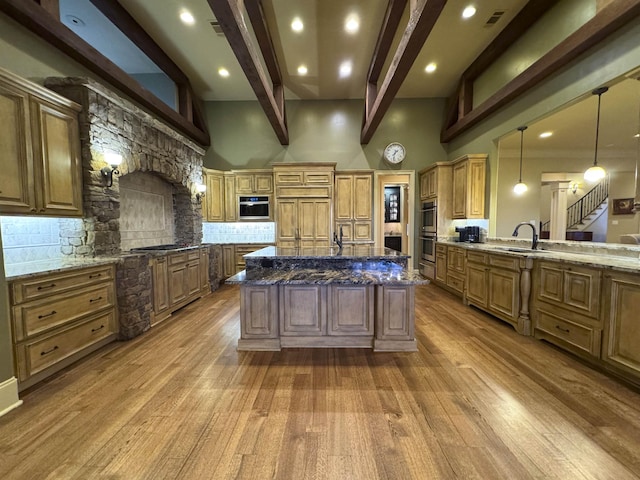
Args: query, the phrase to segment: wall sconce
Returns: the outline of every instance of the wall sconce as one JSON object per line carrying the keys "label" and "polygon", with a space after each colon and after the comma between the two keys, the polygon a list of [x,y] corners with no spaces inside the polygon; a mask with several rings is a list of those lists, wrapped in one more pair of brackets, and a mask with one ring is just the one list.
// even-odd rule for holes
{"label": "wall sconce", "polygon": [[197,192],[195,196],[198,202],[201,202],[203,197],[205,196],[206,189],[206,185],[202,184],[197,184],[196,187],[196,192]]}
{"label": "wall sconce", "polygon": [[578,182],[572,181],[569,185],[569,190],[575,195],[579,187],[580,186]]}
{"label": "wall sconce", "polygon": [[122,161],[122,156],[119,154],[111,152],[107,152],[105,155],[105,159],[110,166],[103,167],[101,170],[102,177],[106,182],[106,187],[111,187],[113,184],[113,174],[120,174],[118,167]]}
{"label": "wall sconce", "polygon": [[518,195],[520,195],[527,191],[528,188],[526,184],[522,182],[522,173],[523,151],[523,137],[524,131],[529,127],[525,126],[521,126],[516,129],[521,132],[520,145],[520,162],[519,179],[518,183],[514,186],[513,191]]}
{"label": "wall sconce", "polygon": [[606,171],[601,167],[597,165],[598,146],[598,142],[600,118],[600,113],[601,95],[608,91],[608,87],[601,87],[592,91],[592,95],[598,95],[597,117],[596,124],[595,146],[594,161],[593,165],[584,172],[584,179],[590,182],[595,182],[603,179],[606,175]]}

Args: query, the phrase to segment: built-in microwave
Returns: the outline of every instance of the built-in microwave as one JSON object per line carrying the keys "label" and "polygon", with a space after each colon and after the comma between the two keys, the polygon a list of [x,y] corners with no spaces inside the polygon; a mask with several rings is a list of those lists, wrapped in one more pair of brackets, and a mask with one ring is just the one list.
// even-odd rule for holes
{"label": "built-in microwave", "polygon": [[269,196],[238,196],[238,216],[239,220],[251,221],[270,220],[271,218],[270,205],[270,200]]}

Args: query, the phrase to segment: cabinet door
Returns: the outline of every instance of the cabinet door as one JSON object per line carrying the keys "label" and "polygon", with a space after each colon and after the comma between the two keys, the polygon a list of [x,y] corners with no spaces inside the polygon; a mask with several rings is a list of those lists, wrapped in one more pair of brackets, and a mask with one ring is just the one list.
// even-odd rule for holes
{"label": "cabinet door", "polygon": [[186,265],[187,293],[188,297],[198,294],[200,291],[200,278],[201,274],[200,267],[200,263],[199,259],[197,260],[192,260]]}
{"label": "cabinet door", "polygon": [[277,202],[277,215],[276,219],[277,235],[277,242],[278,246],[294,246],[299,237],[297,224],[298,208],[298,201],[295,199],[279,199]]}
{"label": "cabinet door", "polygon": [[299,236],[303,246],[330,246],[331,240],[331,205],[329,199],[298,199],[298,205],[297,220]]}
{"label": "cabinet door", "polygon": [[226,278],[231,276],[235,274],[235,250],[234,245],[223,245],[222,250],[223,276]]}
{"label": "cabinet door", "polygon": [[216,173],[206,173],[206,186],[207,188],[204,202],[206,213],[202,213],[207,222],[224,222],[225,220],[224,182],[224,175]]}
{"label": "cabinet door", "polygon": [[326,287],[318,285],[285,285],[280,287],[280,336],[318,336],[326,334]]}
{"label": "cabinet door", "polygon": [[230,222],[236,221],[238,216],[237,207],[237,202],[235,188],[235,176],[232,174],[224,174],[224,197],[225,221]]}
{"label": "cabinet door", "polygon": [[254,193],[254,178],[253,174],[243,174],[235,173],[235,194],[250,194]]}
{"label": "cabinet door", "polygon": [[373,203],[372,196],[372,174],[358,174],[353,177],[354,182],[353,214],[353,219],[357,221],[372,221],[372,207]]}
{"label": "cabinet door", "polygon": [[153,285],[153,309],[155,314],[157,315],[165,311],[169,308],[168,274],[168,266],[166,257],[159,257],[154,260],[152,265]]}
{"label": "cabinet door", "polygon": [[0,177],[0,213],[26,213],[35,211],[34,179],[30,130],[28,100],[27,94],[21,92],[7,85],[0,84],[0,117],[2,121],[0,132],[0,166],[2,173]]}
{"label": "cabinet door", "polygon": [[329,320],[328,331],[328,335],[353,336],[373,335],[374,303],[374,297],[373,286],[353,285],[331,285],[329,290],[328,315]]}
{"label": "cabinet door", "polygon": [[640,325],[638,311],[640,304],[640,279],[634,275],[615,274],[608,282],[608,287],[606,292],[607,302],[605,321],[605,339],[603,347],[603,359],[629,374],[637,380],[640,376]]}
{"label": "cabinet door", "polygon": [[485,204],[485,194],[486,182],[485,173],[486,169],[485,160],[472,160],[468,168],[468,186],[466,212],[466,218],[484,218]]}
{"label": "cabinet door", "polygon": [[331,203],[330,199],[318,199],[315,203],[315,246],[330,246],[332,241],[331,214]]}
{"label": "cabinet door", "polygon": [[59,214],[67,216],[82,216],[82,187],[78,122],[75,112],[62,110],[40,101],[32,100],[31,105],[31,117],[32,131],[34,138],[34,164],[36,172],[42,183],[40,188],[36,188],[36,194],[39,212],[49,214]]}
{"label": "cabinet door", "polygon": [[335,222],[345,222],[351,220],[353,217],[353,201],[354,193],[353,188],[354,184],[352,175],[336,175],[335,180]]}
{"label": "cabinet door", "polygon": [[574,311],[580,312],[591,317],[597,317],[599,313],[600,283],[600,278],[601,272],[597,270],[577,267],[570,267],[564,273],[563,297],[564,303]]}
{"label": "cabinet door", "polygon": [[467,162],[463,162],[453,166],[453,186],[452,209],[452,218],[466,218],[466,208],[467,186]]}
{"label": "cabinet door", "polygon": [[376,294],[377,300],[376,311],[376,338],[384,340],[409,340],[413,339],[414,324],[414,287],[403,285],[381,285],[376,287],[377,291]]}
{"label": "cabinet door", "polygon": [[519,301],[520,297],[519,288],[519,272],[515,272],[492,268],[489,271],[489,298],[488,307],[500,317],[516,323],[519,315]]}
{"label": "cabinet door", "polygon": [[260,174],[255,174],[254,179],[254,185],[255,193],[260,194],[266,194],[273,193],[273,173],[262,173]]}
{"label": "cabinet door", "polygon": [[242,285],[240,291],[241,339],[263,338],[278,338],[278,287],[271,285]]}
{"label": "cabinet door", "polygon": [[446,283],[447,277],[447,255],[437,254],[435,264],[436,264],[435,279],[440,282]]}
{"label": "cabinet door", "polygon": [[356,242],[365,242],[372,241],[373,236],[372,225],[372,221],[353,221],[353,240]]}
{"label": "cabinet door", "polygon": [[187,287],[188,289],[187,269],[186,264],[178,264],[169,267],[169,276],[168,280],[169,292],[169,298],[170,306],[176,305],[178,303],[187,298],[188,294]]}
{"label": "cabinet door", "polygon": [[209,251],[205,249],[202,249],[200,255],[201,255],[200,262],[200,288],[206,292],[210,292],[209,267],[209,262],[210,258]]}
{"label": "cabinet door", "polygon": [[488,300],[488,268],[484,265],[472,263],[467,263],[467,282],[466,295],[468,300],[479,306],[486,307]]}
{"label": "cabinet door", "polygon": [[428,197],[428,191],[429,189],[428,184],[429,180],[428,175],[429,172],[425,172],[421,174],[420,175],[419,179],[420,183],[420,199],[425,201]]}

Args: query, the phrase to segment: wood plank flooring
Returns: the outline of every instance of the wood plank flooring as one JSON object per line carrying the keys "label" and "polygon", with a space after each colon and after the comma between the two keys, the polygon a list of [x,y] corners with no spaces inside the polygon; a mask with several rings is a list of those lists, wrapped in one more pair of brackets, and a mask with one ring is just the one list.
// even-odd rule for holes
{"label": "wood plank flooring", "polygon": [[229,285],[181,310],[164,323],[130,342],[115,342],[23,395],[24,405],[0,419],[0,477],[4,479],[388,479],[640,479],[640,395],[543,342],[517,335],[511,327],[474,309],[433,285],[416,288],[417,353],[376,353],[360,349],[288,349],[281,352],[237,352],[235,348],[239,330],[239,289]]}

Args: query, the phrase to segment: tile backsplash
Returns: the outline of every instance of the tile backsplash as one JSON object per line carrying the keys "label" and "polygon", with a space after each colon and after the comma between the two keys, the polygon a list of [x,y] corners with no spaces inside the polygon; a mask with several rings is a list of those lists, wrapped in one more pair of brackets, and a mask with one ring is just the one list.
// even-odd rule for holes
{"label": "tile backsplash", "polygon": [[275,222],[249,222],[227,223],[219,223],[203,223],[203,243],[229,244],[230,243],[275,243]]}
{"label": "tile backsplash", "polygon": [[60,218],[0,216],[0,229],[2,240],[5,265],[16,264],[58,258],[62,256],[60,238]]}

